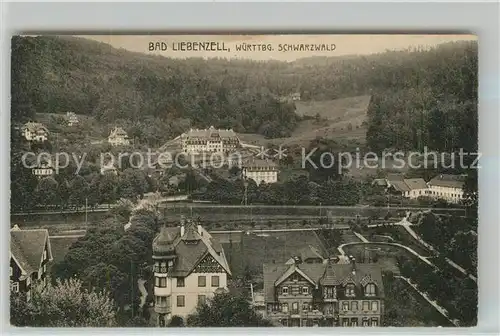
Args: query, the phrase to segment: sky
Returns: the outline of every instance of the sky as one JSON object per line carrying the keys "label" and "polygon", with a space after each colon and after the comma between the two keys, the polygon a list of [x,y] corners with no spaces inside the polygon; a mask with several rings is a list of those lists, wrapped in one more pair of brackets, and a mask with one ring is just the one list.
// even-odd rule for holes
{"label": "sky", "polygon": [[[107,43],[116,48],[121,48],[131,51],[177,58],[198,57],[208,58],[213,57],[236,58],[244,58],[256,60],[269,60],[292,61],[303,57],[322,56],[366,55],[383,52],[387,50],[400,50],[412,47],[429,47],[448,42],[462,40],[477,40],[475,35],[410,35],[406,34],[352,35],[336,35],[331,34],[327,35],[108,35],[78,36]],[[180,42],[218,42],[220,47],[224,46],[226,50],[222,51],[183,51],[177,50]],[[287,45],[289,44],[305,44],[318,46],[324,44],[329,50],[317,51],[295,51],[280,49],[280,45]],[[273,51],[243,51],[236,48],[245,43],[270,45]],[[156,43],[163,42],[167,46],[167,50],[149,50],[150,43]]]}

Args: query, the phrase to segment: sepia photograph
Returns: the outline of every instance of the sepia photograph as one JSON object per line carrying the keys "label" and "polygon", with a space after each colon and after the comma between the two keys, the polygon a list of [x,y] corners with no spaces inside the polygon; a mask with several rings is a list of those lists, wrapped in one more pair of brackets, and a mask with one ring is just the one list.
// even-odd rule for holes
{"label": "sepia photograph", "polygon": [[14,327],[125,327],[129,328],[306,327],[473,327],[478,322],[478,179],[481,154],[478,147],[478,38],[474,35],[428,34],[306,34],[233,35],[19,35],[11,38],[10,203],[10,324]]}

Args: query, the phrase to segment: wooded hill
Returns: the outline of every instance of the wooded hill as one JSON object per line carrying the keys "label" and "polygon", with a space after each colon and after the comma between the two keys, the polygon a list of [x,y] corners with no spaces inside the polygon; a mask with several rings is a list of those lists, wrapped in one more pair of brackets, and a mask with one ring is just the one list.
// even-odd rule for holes
{"label": "wooded hill", "polygon": [[[275,97],[300,91],[303,100],[324,100],[363,95],[372,95],[369,111],[367,142],[374,150],[390,147],[407,148],[429,145],[437,148],[453,148],[465,142],[470,148],[477,139],[477,42],[455,42],[424,50],[393,51],[367,56],[358,56],[302,59],[292,63],[215,59],[172,59],[115,49],[106,44],[80,38],[66,37],[14,37],[12,42],[12,121],[22,121],[32,118],[35,113],[63,113],[67,111],[93,116],[99,121],[123,124],[132,136],[154,145],[170,139],[187,127],[230,127],[241,133],[258,133],[270,138],[286,137],[290,135],[302,117],[296,115],[293,103],[279,102]],[[448,125],[444,136],[442,124]]]}

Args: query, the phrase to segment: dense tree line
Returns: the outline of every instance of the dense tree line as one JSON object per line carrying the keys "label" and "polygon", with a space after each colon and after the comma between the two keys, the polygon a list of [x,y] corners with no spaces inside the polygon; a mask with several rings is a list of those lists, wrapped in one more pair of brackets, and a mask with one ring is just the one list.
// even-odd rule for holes
{"label": "dense tree line", "polygon": [[478,82],[478,51],[476,42],[465,42],[458,44],[449,44],[424,52],[411,53],[412,63],[402,67],[401,60],[387,66],[387,74],[378,78],[390,78],[392,88],[391,92],[378,91],[373,94],[368,113],[368,125],[367,140],[369,147],[376,151],[387,149],[408,150],[423,150],[425,145],[431,150],[452,153],[463,147],[465,152],[477,152],[478,134],[478,98],[477,94]]}
{"label": "dense tree line", "polygon": [[[299,119],[295,114],[293,104],[282,102],[255,82],[251,83],[244,77],[251,76],[252,68],[234,72],[217,64],[200,60],[177,60],[141,55],[114,49],[105,44],[82,39],[55,37],[16,37],[12,40],[13,78],[13,96],[12,115],[14,120],[21,120],[32,117],[34,112],[45,113],[62,113],[72,111],[78,114],[91,115],[101,122],[124,121],[133,136],[154,141],[170,139],[181,129],[177,126],[187,119],[192,126],[203,128],[211,125],[222,128],[233,128],[239,132],[259,133],[269,137],[287,137]],[[144,123],[144,117],[150,118]]]}
{"label": "dense tree line", "polygon": [[399,266],[402,276],[410,278],[422,292],[427,292],[431,298],[435,299],[439,305],[447,310],[451,319],[458,319],[462,326],[475,326],[477,323],[478,299],[478,288],[476,283],[472,280],[456,273],[458,272],[445,262],[441,262],[438,270],[422,262],[418,262],[401,257],[398,261]]}
{"label": "dense tree line", "polygon": [[[147,272],[147,265],[151,265],[152,247],[152,241],[157,231],[159,216],[154,207],[150,206],[132,211],[133,204],[128,201],[122,201],[117,207],[113,208],[102,222],[94,224],[87,231],[86,235],[72,245],[62,261],[54,265],[52,274],[54,279],[68,279],[74,277],[82,280],[84,286],[107,290],[121,314],[118,318],[118,323],[122,324],[132,317],[143,315],[137,311],[140,293],[138,288],[137,281],[143,271]],[[124,232],[124,225],[130,220],[131,227]],[[124,309],[127,305],[132,310],[125,313]]]}
{"label": "dense tree line", "polygon": [[441,253],[449,258],[473,274],[477,274],[478,253],[477,248],[478,245],[476,220],[471,218],[465,218],[448,215],[444,215],[438,216],[432,213],[426,213],[421,216],[415,229],[421,235],[423,240],[429,243],[433,246]]}
{"label": "dense tree line", "polygon": [[[271,137],[281,137],[289,135],[299,119],[295,116],[293,104],[281,102],[275,97],[299,91],[304,100],[322,100],[369,94],[374,96],[370,105],[368,143],[374,148],[398,147],[405,148],[426,144],[436,149],[460,146],[469,139],[476,140],[477,130],[477,46],[477,42],[460,42],[444,44],[430,49],[411,49],[403,51],[392,51],[374,55],[302,59],[290,63],[198,58],[183,60],[144,55],[115,49],[104,43],[67,37],[15,37],[12,41],[12,113],[14,121],[32,118],[34,112],[49,113],[62,113],[69,111],[92,116],[103,122],[122,120],[134,137],[154,143],[170,139],[188,126],[233,128],[239,132],[259,133]],[[447,141],[440,142],[442,121],[448,121]]]}
{"label": "dense tree line", "polygon": [[[331,180],[321,184],[311,181],[305,175],[282,183],[267,184],[263,183],[258,185],[252,180],[247,180],[247,204],[289,205],[355,205],[359,203],[362,195],[361,188],[362,184],[356,181],[347,178],[340,180]],[[243,204],[245,188],[243,181],[239,179],[231,181],[222,179],[216,179],[206,187],[193,194],[193,198],[225,204]]]}

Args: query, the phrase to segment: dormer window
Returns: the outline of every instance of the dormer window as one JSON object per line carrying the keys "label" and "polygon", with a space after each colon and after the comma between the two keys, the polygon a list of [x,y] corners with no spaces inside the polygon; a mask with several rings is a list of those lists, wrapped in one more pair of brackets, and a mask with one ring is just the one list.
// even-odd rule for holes
{"label": "dormer window", "polygon": [[348,297],[354,297],[355,295],[355,288],[354,284],[347,284],[345,288],[345,295]]}
{"label": "dormer window", "polygon": [[376,288],[375,284],[371,283],[370,283],[365,286],[365,296],[369,297],[373,297],[376,296]]}

